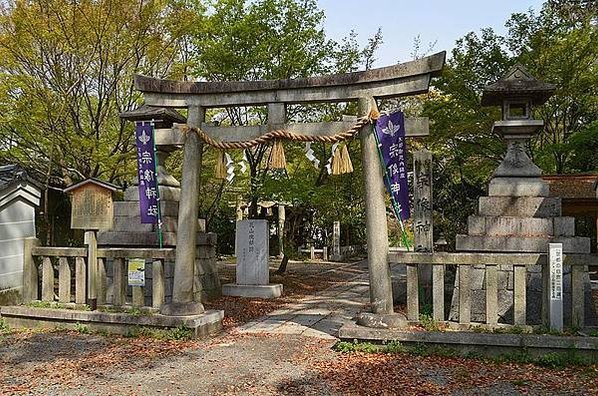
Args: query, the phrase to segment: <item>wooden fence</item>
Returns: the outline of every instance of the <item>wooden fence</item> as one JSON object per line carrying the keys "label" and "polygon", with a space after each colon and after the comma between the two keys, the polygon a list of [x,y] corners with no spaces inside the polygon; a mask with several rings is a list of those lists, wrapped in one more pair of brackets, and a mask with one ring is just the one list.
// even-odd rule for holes
{"label": "wooden fence", "polygon": [[[36,238],[25,241],[23,295],[25,302],[37,300],[51,302],[85,304],[89,295],[88,274],[88,248],[58,247],[40,247]],[[164,261],[174,261],[175,255],[175,248],[162,249],[140,248],[99,248],[97,252],[97,256],[95,272],[97,278],[93,294],[97,299],[97,305],[105,305],[109,301],[115,306],[126,306],[127,284],[127,259],[136,258],[142,258],[152,262],[152,284],[151,307],[159,309],[165,300]],[[132,305],[138,307],[145,306],[144,286],[132,286]],[[112,260],[112,287],[107,287],[107,260]],[[39,281],[41,276],[41,297]]]}
{"label": "wooden fence", "polygon": [[[459,300],[458,315],[460,324],[470,324],[471,320],[472,290],[470,282],[470,270],[473,265],[485,264],[486,314],[486,325],[496,325],[498,321],[498,265],[513,265],[513,325],[526,325],[526,298],[527,266],[542,265],[542,320],[544,325],[549,326],[548,308],[549,300],[549,274],[547,254],[489,253],[414,253],[391,251],[389,255],[389,262],[406,264],[407,269],[406,274],[407,316],[410,321],[419,321],[419,290],[418,265],[432,266],[433,281],[432,292],[433,318],[437,321],[445,322],[445,270],[447,265],[458,265],[458,286]],[[588,270],[588,265],[596,265],[597,257],[592,255],[570,254],[563,256],[563,266],[571,265],[571,311],[572,325],[576,327],[584,327],[584,275]]]}

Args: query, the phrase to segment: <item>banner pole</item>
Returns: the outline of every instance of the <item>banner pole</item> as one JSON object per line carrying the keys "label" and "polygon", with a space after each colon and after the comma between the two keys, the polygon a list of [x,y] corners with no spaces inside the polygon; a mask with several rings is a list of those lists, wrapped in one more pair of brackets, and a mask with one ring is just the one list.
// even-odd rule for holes
{"label": "banner pole", "polygon": [[157,222],[158,234],[159,248],[162,249],[163,247],[163,227],[161,215],[161,204],[158,173],[158,161],[157,150],[155,140],[155,123],[153,118],[150,123],[152,132],[153,153],[154,159],[154,173],[156,180],[156,189],[157,211]]}
{"label": "banner pole", "polygon": [[[404,224],[401,215],[401,209],[400,205],[396,200],[393,193],[389,192],[391,203],[395,216],[399,222],[401,229],[401,234],[403,242],[408,252],[411,245],[409,239],[407,236]],[[384,161],[382,153],[380,148],[381,144],[377,133],[376,128],[374,123],[372,123],[372,131],[374,135],[376,141],[376,145],[380,163],[383,169],[384,177],[386,181],[387,186],[390,186],[390,179]]]}

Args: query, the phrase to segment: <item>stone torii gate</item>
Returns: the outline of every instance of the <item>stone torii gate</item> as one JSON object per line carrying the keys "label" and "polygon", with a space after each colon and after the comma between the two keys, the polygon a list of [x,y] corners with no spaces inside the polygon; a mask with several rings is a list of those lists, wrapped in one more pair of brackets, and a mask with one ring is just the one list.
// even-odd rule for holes
{"label": "stone torii gate", "polygon": [[[286,123],[286,106],[293,104],[359,101],[359,117],[369,116],[370,110],[376,109],[376,99],[391,98],[419,94],[428,92],[431,78],[439,75],[445,62],[445,51],[431,56],[397,65],[362,72],[287,80],[230,82],[188,82],[156,79],[143,76],[135,76],[135,88],[143,93],[146,105],[150,106],[188,109],[187,126],[193,128],[198,128],[214,139],[225,142],[251,140],[273,130],[283,130],[293,133],[315,136],[332,135],[349,130],[355,125],[354,121],[315,123]],[[184,145],[184,154],[178,222],[178,234],[172,303],[163,306],[162,313],[169,315],[196,315],[203,312],[202,303],[193,300],[194,263],[196,254],[195,241],[197,229],[199,182],[203,142],[195,130],[189,128],[186,134],[175,124],[172,129],[156,130],[156,144]],[[388,257],[388,228],[379,226],[386,223],[385,189],[374,136],[369,125],[365,125],[360,132],[366,199],[366,219],[371,304],[376,318],[391,326],[394,321],[392,291]],[[267,105],[267,124],[256,126],[222,127],[205,122],[206,110],[210,108],[252,106]],[[406,136],[414,137],[429,135],[428,118],[406,118]]]}

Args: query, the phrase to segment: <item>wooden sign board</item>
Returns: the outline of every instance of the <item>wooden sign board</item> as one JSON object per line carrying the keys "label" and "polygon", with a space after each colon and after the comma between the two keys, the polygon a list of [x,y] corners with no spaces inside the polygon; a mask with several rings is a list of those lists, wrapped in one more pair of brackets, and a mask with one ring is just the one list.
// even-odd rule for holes
{"label": "wooden sign board", "polygon": [[70,190],[72,207],[71,212],[71,229],[96,230],[108,230],[112,228],[113,222],[113,191],[97,184],[89,182]]}

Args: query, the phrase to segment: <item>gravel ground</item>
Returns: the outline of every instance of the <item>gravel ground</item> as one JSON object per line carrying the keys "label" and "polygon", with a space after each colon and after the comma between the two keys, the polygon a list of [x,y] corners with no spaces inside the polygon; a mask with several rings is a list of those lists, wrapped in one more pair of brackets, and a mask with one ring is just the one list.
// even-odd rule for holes
{"label": "gravel ground", "polygon": [[[61,395],[355,395],[426,395],[443,394],[466,395],[587,395],[598,394],[598,367],[576,367],[558,370],[517,363],[498,364],[481,360],[399,354],[338,353],[331,349],[335,341],[294,335],[238,334],[236,326],[307,294],[316,294],[328,287],[351,278],[367,270],[363,262],[351,265],[290,263],[287,274],[277,280],[285,283],[285,297],[275,304],[252,299],[242,299],[233,304],[227,298],[213,304],[227,310],[227,330],[216,337],[200,341],[166,341],[147,338],[128,338],[62,331],[44,332],[16,332],[0,337],[0,394]],[[222,264],[224,278],[234,275],[227,264]]]}

